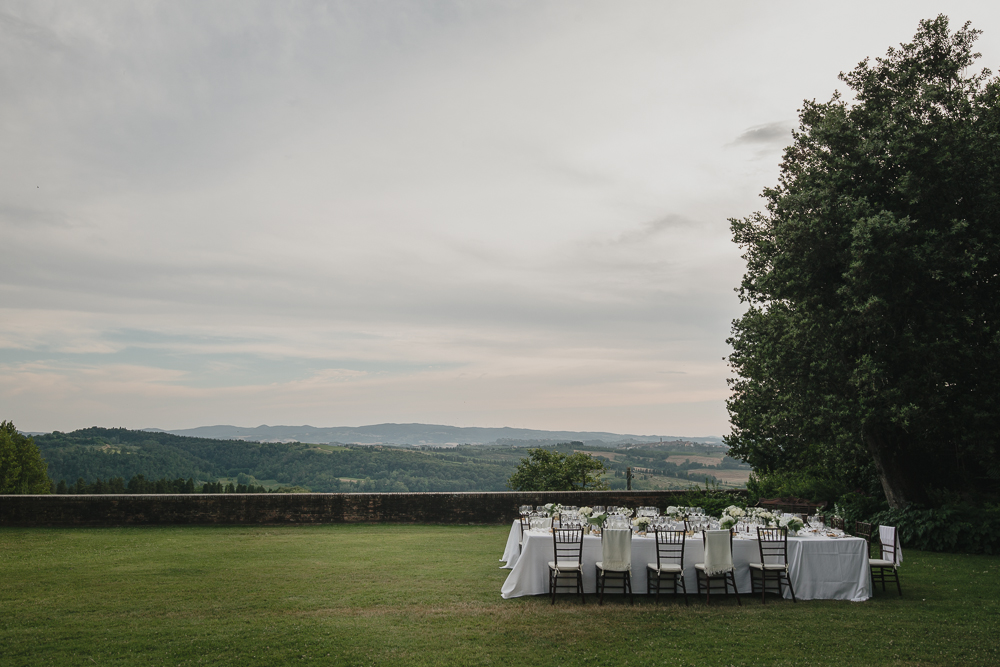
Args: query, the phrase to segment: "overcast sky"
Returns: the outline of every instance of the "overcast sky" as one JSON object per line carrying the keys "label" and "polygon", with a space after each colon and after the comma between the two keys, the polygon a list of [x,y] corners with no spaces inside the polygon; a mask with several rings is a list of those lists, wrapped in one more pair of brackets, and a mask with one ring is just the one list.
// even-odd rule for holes
{"label": "overcast sky", "polygon": [[803,99],[827,100],[841,85],[836,74],[913,36],[919,19],[947,13],[955,29],[967,19],[983,31],[981,65],[1000,67],[1000,2],[974,2],[544,2],[371,1],[337,2],[57,2],[0,0],[0,416],[27,431],[69,430],[93,425],[175,429],[221,423],[342,425],[411,422],[678,435],[727,434],[725,340],[741,308],[734,291],[744,269],[726,221],[761,209],[760,190],[776,181],[778,161]]}

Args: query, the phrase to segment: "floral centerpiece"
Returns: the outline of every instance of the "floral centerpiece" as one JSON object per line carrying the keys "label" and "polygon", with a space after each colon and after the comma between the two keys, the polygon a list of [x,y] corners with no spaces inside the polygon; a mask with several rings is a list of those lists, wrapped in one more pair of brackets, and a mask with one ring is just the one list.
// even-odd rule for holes
{"label": "floral centerpiece", "polygon": [[787,528],[789,534],[793,535],[795,534],[804,527],[804,523],[799,516],[791,515],[790,516],[782,517],[779,521],[779,526],[782,527]]}
{"label": "floral centerpiece", "polygon": [[588,518],[593,515],[593,508],[584,506],[579,508],[578,512],[581,517]]}
{"label": "floral centerpiece", "polygon": [[739,521],[747,516],[746,510],[734,505],[732,505],[723,510],[720,520],[720,529],[727,530],[732,529]]}
{"label": "floral centerpiece", "polygon": [[643,533],[647,531],[651,521],[650,517],[642,516],[631,520],[631,524],[636,528],[638,532]]}
{"label": "floral centerpiece", "polygon": [[563,508],[564,507],[560,504],[549,503],[543,506],[543,507],[549,516],[552,517],[560,514]]}

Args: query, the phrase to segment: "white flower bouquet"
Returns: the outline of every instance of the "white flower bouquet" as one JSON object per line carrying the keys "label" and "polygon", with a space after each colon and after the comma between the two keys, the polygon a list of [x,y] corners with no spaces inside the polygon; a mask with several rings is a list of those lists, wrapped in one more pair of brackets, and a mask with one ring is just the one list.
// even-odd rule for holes
{"label": "white flower bouquet", "polygon": [[549,516],[554,516],[560,514],[563,508],[564,507],[560,504],[549,503],[543,506],[545,510]]}
{"label": "white flower bouquet", "polygon": [[635,527],[641,532],[646,532],[651,522],[650,518],[643,516],[632,519],[631,524]]}
{"label": "white flower bouquet", "polygon": [[779,526],[786,528],[790,534],[793,534],[804,527],[804,522],[798,516],[790,515],[792,516],[782,517],[779,521]]}
{"label": "white flower bouquet", "polygon": [[584,506],[579,508],[578,512],[581,517],[589,518],[593,513],[593,508]]}

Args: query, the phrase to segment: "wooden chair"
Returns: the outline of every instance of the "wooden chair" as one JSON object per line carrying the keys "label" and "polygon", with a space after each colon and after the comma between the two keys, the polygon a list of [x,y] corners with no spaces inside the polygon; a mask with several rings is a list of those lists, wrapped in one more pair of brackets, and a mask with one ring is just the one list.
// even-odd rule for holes
{"label": "wooden chair", "polygon": [[832,517],[829,523],[830,527],[836,529],[846,532],[846,528],[845,523],[843,518],[834,516],[836,517]]}
{"label": "wooden chair", "polygon": [[879,526],[880,558],[876,559],[869,559],[873,588],[876,582],[881,582],[883,591],[886,591],[886,581],[895,581],[898,593],[901,597],[901,588],[898,573],[898,566],[901,561],[901,552],[899,548],[898,533],[896,527],[886,526]]}
{"label": "wooden chair", "polygon": [[[733,535],[731,531],[702,531],[703,543],[705,554],[705,562],[695,564],[698,589],[699,594],[704,590],[706,594],[706,604],[709,603],[713,582],[723,582],[723,592],[727,595],[731,584],[739,606],[742,606],[735,580],[734,566],[732,560],[732,545]],[[728,564],[728,568],[721,572],[711,575],[707,574],[706,563],[715,559],[715,548],[726,548],[722,555],[723,562]],[[728,532],[728,540],[719,539],[714,535]],[[709,540],[709,533],[713,534],[713,538]]]}
{"label": "wooden chair", "polygon": [[758,579],[754,577],[755,572],[759,573],[760,590],[762,599],[762,603],[766,603],[765,595],[767,590],[767,581],[773,577],[777,584],[777,592],[780,598],[783,593],[782,584],[787,585],[792,595],[793,603],[797,602],[788,572],[787,547],[787,528],[765,528],[757,527],[760,562],[749,564],[751,579],[752,593],[756,591],[756,584]]}
{"label": "wooden chair", "polygon": [[657,563],[647,563],[647,594],[652,594],[653,583],[655,580],[657,601],[659,597],[663,578],[668,577],[672,580],[673,594],[678,595],[678,583],[683,591],[685,604],[689,606],[683,569],[684,563],[685,531],[671,530],[655,528],[655,538]]}
{"label": "wooden chair", "polygon": [[[585,603],[583,587],[582,557],[583,537],[583,528],[554,528],[553,532],[554,560],[548,563],[549,573],[549,589],[554,606],[557,588],[565,588],[574,587],[581,597],[581,604]],[[573,576],[576,584],[559,584],[559,577]]]}
{"label": "wooden chair", "polygon": [[[631,529],[608,529],[601,532],[602,549],[602,560],[596,562],[597,580],[599,599],[599,605],[603,605],[604,594],[607,586],[607,578],[608,574],[621,577],[621,587],[623,596],[627,591],[630,598],[630,604],[634,605],[634,596],[631,581],[631,543],[632,533]],[[626,535],[628,544],[625,554],[625,560],[615,563],[610,562],[615,555],[610,552],[609,546],[613,535]]]}
{"label": "wooden chair", "polygon": [[871,545],[873,534],[873,527],[871,523],[856,521],[855,524],[854,536],[865,539],[867,546],[867,552],[869,559],[871,556]]}

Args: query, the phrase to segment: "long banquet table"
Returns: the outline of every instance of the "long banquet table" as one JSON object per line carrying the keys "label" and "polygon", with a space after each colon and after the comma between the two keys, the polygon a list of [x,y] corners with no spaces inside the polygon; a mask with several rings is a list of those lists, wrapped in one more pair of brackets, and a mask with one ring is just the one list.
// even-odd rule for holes
{"label": "long banquet table", "polygon": [[[871,584],[866,541],[860,538],[788,537],[788,557],[790,576],[797,600],[826,599],[863,601],[871,597]],[[525,531],[522,551],[518,554],[519,522],[514,521],[502,559],[511,570],[500,591],[503,598],[548,594],[548,562],[553,560],[553,541],[551,533]],[[656,563],[655,542],[652,536],[636,536],[632,539],[632,587],[636,594],[646,594],[646,563]],[[751,591],[749,562],[760,562],[757,539],[733,539],[733,558],[737,585],[741,595],[749,595]],[[595,562],[601,559],[601,541],[599,536],[585,535],[583,544],[584,588],[586,593],[596,593],[596,573]],[[703,544],[700,535],[686,539],[684,558],[684,574],[688,594],[698,594],[694,564],[703,561]],[[785,587],[785,598],[792,597]]]}

